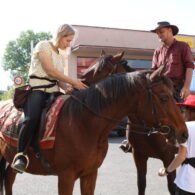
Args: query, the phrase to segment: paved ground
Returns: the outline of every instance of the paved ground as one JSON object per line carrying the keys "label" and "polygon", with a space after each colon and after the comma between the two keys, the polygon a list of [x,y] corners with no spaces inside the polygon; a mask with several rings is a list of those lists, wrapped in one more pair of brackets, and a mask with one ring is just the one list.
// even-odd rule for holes
{"label": "paved ground", "polygon": [[[115,136],[109,137],[109,148],[108,153],[104,162],[102,166],[99,171],[96,188],[95,195],[137,195],[136,176],[136,171],[133,160],[131,154],[125,154],[120,151],[118,147],[122,139]],[[36,176],[28,174],[21,174],[23,175],[18,175],[14,187],[14,195],[57,195],[57,178],[53,176],[46,177],[42,176]],[[153,159],[150,159],[148,163],[147,188],[146,195],[168,195],[166,184],[166,178],[161,178],[157,176],[157,171],[162,165],[161,161]],[[74,195],[80,195],[79,186],[79,181],[75,184]]]}

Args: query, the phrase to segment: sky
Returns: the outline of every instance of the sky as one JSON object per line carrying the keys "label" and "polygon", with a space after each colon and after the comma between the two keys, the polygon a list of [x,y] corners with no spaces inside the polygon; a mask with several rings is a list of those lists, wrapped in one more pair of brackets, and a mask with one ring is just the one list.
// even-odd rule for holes
{"label": "sky", "polygon": [[13,85],[8,72],[3,71],[2,66],[3,61],[2,58],[6,45],[9,41],[17,39],[22,31],[31,30],[35,32],[39,32],[43,31],[52,33],[61,24],[67,23],[70,24],[120,28],[138,30],[145,30],[149,31],[157,26],[157,22],[162,21],[168,21],[172,24],[179,26],[179,34],[195,35],[195,0],[30,0],[2,0],[0,3],[0,68],[0,90],[6,90],[8,85]]}

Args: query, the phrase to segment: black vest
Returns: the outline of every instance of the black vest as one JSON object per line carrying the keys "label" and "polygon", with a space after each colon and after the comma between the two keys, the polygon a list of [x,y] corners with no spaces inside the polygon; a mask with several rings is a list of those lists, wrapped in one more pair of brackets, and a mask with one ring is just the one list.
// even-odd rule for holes
{"label": "black vest", "polygon": [[190,164],[194,169],[195,167],[195,157],[191,158],[186,158],[182,164],[182,165],[186,164]]}

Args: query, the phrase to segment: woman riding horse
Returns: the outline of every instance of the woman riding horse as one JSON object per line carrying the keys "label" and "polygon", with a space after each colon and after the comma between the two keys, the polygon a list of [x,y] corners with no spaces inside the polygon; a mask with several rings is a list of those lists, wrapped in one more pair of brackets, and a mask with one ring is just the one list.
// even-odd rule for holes
{"label": "woman riding horse", "polygon": [[59,86],[66,90],[65,86],[67,83],[71,85],[75,88],[79,90],[87,88],[87,87],[81,80],[77,79],[73,79],[63,74],[64,70],[65,64],[64,56],[60,50],[66,50],[69,46],[75,35],[75,31],[72,26],[67,24],[62,24],[58,29],[55,35],[53,40],[39,42],[34,49],[31,64],[29,75],[29,81],[32,90],[28,96],[27,100],[24,106],[25,120],[20,130],[19,141],[17,151],[12,164],[12,168],[22,174],[26,169],[29,163],[29,159],[26,153],[27,148],[29,145],[39,125],[42,111],[51,93],[59,91]]}
{"label": "woman riding horse", "polygon": [[[129,116],[131,123],[134,127],[139,127],[141,132],[147,129],[154,129],[160,132],[167,128],[170,132],[166,137],[173,140],[177,139],[181,143],[185,142],[187,134],[187,130],[185,124],[182,120],[182,116],[174,102],[171,91],[171,86],[166,78],[161,76],[157,70],[151,74],[151,72],[145,72],[114,75],[103,81],[85,90],[75,92],[64,104],[59,114],[56,126],[56,136],[53,148],[49,150],[42,150],[53,170],[58,177],[58,187],[60,195],[72,195],[72,193],[75,181],[79,178],[81,186],[81,195],[93,195],[97,176],[97,172],[105,157],[108,147],[108,132],[125,116]],[[10,169],[10,165],[6,166],[5,160],[10,163],[15,155],[16,149],[0,139],[0,149],[1,155],[0,168],[0,186],[5,185],[6,194],[11,194],[16,174]],[[35,156],[32,150],[28,149],[28,154],[31,162],[25,172],[35,174],[50,175],[42,166]],[[154,117],[154,110],[158,110],[157,115]],[[146,105],[147,107],[143,115],[143,109]]]}

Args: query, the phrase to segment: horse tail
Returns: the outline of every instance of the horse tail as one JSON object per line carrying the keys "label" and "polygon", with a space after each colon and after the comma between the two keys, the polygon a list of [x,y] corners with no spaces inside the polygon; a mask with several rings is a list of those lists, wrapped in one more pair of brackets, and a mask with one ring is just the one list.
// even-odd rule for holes
{"label": "horse tail", "polygon": [[5,175],[6,169],[6,160],[2,157],[1,156],[0,165],[0,194],[3,194],[4,188]]}

